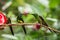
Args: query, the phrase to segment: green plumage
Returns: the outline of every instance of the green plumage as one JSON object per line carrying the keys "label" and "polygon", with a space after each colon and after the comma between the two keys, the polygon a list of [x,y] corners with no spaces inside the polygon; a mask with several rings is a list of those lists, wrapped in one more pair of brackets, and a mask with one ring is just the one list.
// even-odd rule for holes
{"label": "green plumage", "polygon": [[[17,18],[17,22],[20,23],[24,23],[24,20],[22,18],[22,14],[19,14]],[[24,31],[25,35],[26,34],[26,30],[24,25],[22,25],[22,27]]]}

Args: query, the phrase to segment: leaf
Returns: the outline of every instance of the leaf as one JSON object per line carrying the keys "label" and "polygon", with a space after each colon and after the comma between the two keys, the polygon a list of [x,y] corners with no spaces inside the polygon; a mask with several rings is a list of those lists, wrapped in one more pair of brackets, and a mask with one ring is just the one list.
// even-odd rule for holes
{"label": "leaf", "polygon": [[49,4],[50,8],[54,8],[58,6],[59,2],[58,0],[48,0],[51,2]]}
{"label": "leaf", "polygon": [[[29,23],[33,23],[37,21],[33,15],[29,14],[26,16],[23,15],[22,17],[24,21],[25,22]],[[32,20],[33,20],[33,21],[32,22]]]}
{"label": "leaf", "polygon": [[15,1],[16,5],[17,3],[19,7],[21,4],[23,6],[25,4],[24,0],[18,0],[13,0],[13,3]]}

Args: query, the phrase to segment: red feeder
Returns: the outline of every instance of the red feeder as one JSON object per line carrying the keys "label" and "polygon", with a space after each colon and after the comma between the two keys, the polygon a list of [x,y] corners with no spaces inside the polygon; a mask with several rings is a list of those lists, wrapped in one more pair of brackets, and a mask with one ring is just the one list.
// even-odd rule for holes
{"label": "red feeder", "polygon": [[[5,24],[8,22],[7,19],[7,18],[1,11],[0,14],[0,25]],[[2,27],[1,25],[0,27]]]}

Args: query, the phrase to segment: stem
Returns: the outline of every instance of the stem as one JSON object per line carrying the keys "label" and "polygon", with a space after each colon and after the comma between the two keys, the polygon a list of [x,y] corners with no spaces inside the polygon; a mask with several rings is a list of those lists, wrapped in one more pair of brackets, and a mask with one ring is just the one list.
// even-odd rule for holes
{"label": "stem", "polygon": [[[0,27],[0,28],[7,27],[10,25],[14,26],[18,26],[27,25],[35,25],[37,23],[18,23],[16,24],[4,24],[0,25],[0,26],[4,26],[2,27]],[[60,31],[57,30],[53,28],[40,24],[41,26],[46,28],[50,30],[55,32],[60,33]]]}
{"label": "stem", "polygon": [[16,24],[4,24],[0,25],[1,26],[10,26],[8,25],[17,26],[28,25],[33,25],[37,23],[18,23]]}
{"label": "stem", "polygon": [[60,33],[60,31],[59,31],[56,29],[43,25],[43,27],[44,27],[54,32]]}

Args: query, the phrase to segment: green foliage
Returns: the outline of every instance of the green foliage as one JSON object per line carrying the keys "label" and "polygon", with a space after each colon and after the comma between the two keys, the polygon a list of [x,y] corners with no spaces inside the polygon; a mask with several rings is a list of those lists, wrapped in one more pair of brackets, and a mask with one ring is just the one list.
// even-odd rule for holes
{"label": "green foliage", "polygon": [[[58,30],[60,30],[60,0],[49,0],[49,4],[48,7],[46,7],[41,3],[40,2],[38,2],[38,0],[12,0],[12,3],[9,8],[9,7],[4,11],[7,15],[6,16],[11,18],[12,23],[14,23],[14,24],[18,22],[16,20],[17,20],[17,17],[20,13],[21,10],[18,10],[18,8],[20,6],[24,7],[23,10],[22,14],[24,13],[25,7],[27,6],[27,8],[28,8],[28,5],[30,5],[31,8],[33,11],[31,12],[26,16],[26,15],[22,15],[22,17],[25,23],[36,23],[38,19],[38,16],[36,20],[34,16],[30,14],[37,14],[45,19],[46,22],[50,27],[52,27],[52,28],[57,28]],[[17,40],[60,40],[60,34],[57,33],[51,32],[47,30],[46,32],[46,28],[42,28],[40,30],[37,30],[36,31],[30,28],[26,28],[27,31],[27,35],[24,34],[23,30],[22,30],[21,26],[15,26],[13,27],[14,33],[16,34],[14,36],[16,36]],[[4,40],[7,39],[8,40],[9,38],[3,38],[3,37],[1,37],[1,35],[3,35],[3,34],[11,34],[9,28],[6,28],[3,30],[0,31],[0,38],[2,40],[4,39]],[[0,3],[0,7],[2,7],[1,3]],[[45,1],[43,1],[43,4]],[[28,5],[25,4],[28,4]],[[0,9],[1,10],[1,8]],[[46,4],[45,5],[46,5]],[[27,9],[28,10],[28,9]],[[37,16],[37,15],[36,15]],[[9,36],[8,37],[9,37]],[[11,39],[12,39],[12,38]]]}

